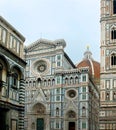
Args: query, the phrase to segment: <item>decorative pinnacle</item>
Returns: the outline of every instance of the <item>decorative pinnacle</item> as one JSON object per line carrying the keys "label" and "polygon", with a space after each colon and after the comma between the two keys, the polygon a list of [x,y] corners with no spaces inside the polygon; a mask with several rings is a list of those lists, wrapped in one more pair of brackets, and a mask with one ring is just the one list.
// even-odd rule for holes
{"label": "decorative pinnacle", "polygon": [[89,50],[89,45],[87,45],[87,50]]}

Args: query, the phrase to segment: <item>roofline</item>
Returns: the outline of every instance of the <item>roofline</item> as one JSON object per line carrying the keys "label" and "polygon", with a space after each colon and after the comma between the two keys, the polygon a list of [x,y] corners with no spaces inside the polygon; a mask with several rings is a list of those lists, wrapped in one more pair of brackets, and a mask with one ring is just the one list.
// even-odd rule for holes
{"label": "roofline", "polygon": [[65,57],[70,63],[75,69],[76,67],[72,61],[66,53],[65,51],[64,54]]}
{"label": "roofline", "polygon": [[13,30],[14,33],[21,38],[23,42],[25,41],[25,37],[18,31],[9,23],[1,16],[0,17],[0,21],[4,23]]}

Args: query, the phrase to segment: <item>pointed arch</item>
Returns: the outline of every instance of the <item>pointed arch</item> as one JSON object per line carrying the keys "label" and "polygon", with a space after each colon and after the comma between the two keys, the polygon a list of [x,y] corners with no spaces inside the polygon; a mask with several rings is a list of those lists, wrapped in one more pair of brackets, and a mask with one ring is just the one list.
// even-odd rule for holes
{"label": "pointed arch", "polygon": [[71,75],[70,80],[70,84],[73,84],[73,77]]}
{"label": "pointed arch", "polygon": [[56,110],[56,116],[59,116],[59,107],[57,107]]}
{"label": "pointed arch", "polygon": [[112,51],[110,56],[110,60],[111,66],[116,66],[116,51]]}
{"label": "pointed arch", "polygon": [[76,118],[76,115],[75,111],[71,110],[70,109],[67,113],[67,117],[70,118]]}
{"label": "pointed arch", "polygon": [[39,102],[35,104],[34,104],[32,108],[32,111],[35,113],[41,114],[45,114],[46,110],[46,107],[44,106],[45,105]]}
{"label": "pointed arch", "polygon": [[68,84],[68,78],[66,76],[65,80],[65,84]]}
{"label": "pointed arch", "polygon": [[38,78],[37,80],[37,84],[40,86],[42,82],[41,78]]}
{"label": "pointed arch", "polygon": [[116,39],[116,25],[111,26],[111,30],[110,28],[111,32],[111,37],[112,41],[114,39]]}

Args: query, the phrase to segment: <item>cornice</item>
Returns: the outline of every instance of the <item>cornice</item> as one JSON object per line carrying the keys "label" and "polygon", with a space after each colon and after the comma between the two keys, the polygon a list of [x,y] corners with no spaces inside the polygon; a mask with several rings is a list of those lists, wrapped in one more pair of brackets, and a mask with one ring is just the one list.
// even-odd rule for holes
{"label": "cornice", "polygon": [[18,64],[24,67],[26,66],[26,62],[24,60],[17,56],[9,50],[3,46],[2,45],[1,43],[0,46],[0,54],[5,55],[9,58],[16,62]]}

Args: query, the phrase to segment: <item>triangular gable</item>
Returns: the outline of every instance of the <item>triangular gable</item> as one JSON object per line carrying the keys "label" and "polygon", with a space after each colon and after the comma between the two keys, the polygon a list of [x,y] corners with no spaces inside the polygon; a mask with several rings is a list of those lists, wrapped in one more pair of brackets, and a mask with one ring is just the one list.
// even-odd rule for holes
{"label": "triangular gable", "polygon": [[36,102],[47,103],[46,98],[46,96],[42,89],[39,87],[33,96],[32,101],[35,105]]}
{"label": "triangular gable", "polygon": [[26,47],[26,50],[27,52],[32,51],[44,50],[52,48],[56,46],[53,41],[48,40],[44,39],[40,39],[35,42]]}

